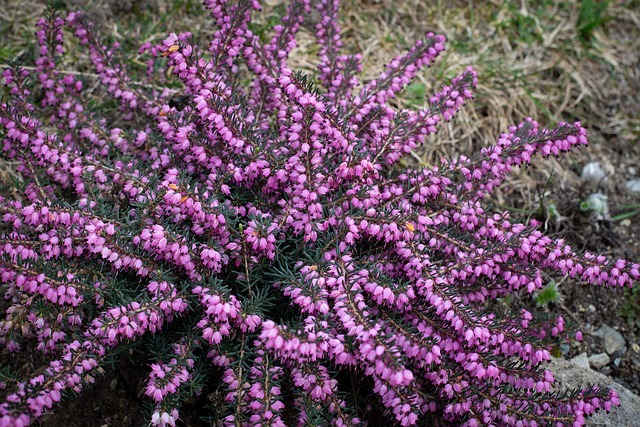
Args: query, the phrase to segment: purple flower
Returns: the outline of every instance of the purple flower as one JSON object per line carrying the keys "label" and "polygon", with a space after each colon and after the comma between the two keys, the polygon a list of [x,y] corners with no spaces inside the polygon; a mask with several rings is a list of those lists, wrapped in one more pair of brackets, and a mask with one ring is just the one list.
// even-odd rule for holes
{"label": "purple flower", "polygon": [[[252,12],[261,9],[257,1],[206,0],[205,6],[216,26],[208,49],[201,49],[191,33],[173,34],[154,45],[146,41],[138,51],[146,72],[132,73],[117,42],[106,46],[84,14],[70,13],[65,19],[53,10],[37,23],[35,67],[13,67],[1,73],[9,96],[0,106],[1,157],[16,164],[24,184],[11,191],[0,190],[0,275],[8,305],[0,324],[0,342],[16,352],[29,342],[52,359],[39,376],[2,385],[8,393],[0,408],[0,426],[25,425],[55,406],[65,391],[81,392],[116,352],[133,343],[146,351],[149,374],[145,394],[153,402],[152,426],[176,426],[182,402],[207,385],[222,396],[218,421],[226,425],[284,425],[294,417],[298,424],[354,425],[367,421],[369,398],[399,425],[415,425],[425,416],[453,425],[529,425],[569,421],[583,426],[587,415],[620,403],[609,389],[587,388],[571,394],[553,393],[554,376],[543,367],[550,358],[551,342],[571,336],[562,316],[543,323],[537,314],[517,307],[507,314],[494,313],[487,302],[518,292],[524,296],[542,288],[546,276],[561,275],[580,282],[611,287],[632,286],[640,277],[638,264],[577,251],[562,240],[544,236],[535,222],[525,225],[487,208],[485,201],[515,167],[529,164],[537,156],[558,155],[587,143],[586,131],[578,121],[543,130],[532,118],[510,128],[474,156],[445,160],[438,166],[401,169],[397,162],[432,136],[471,99],[479,77],[470,67],[431,95],[428,107],[419,111],[397,109],[391,101],[444,51],[445,37],[430,33],[389,63],[377,78],[360,83],[361,55],[342,52],[337,0],[317,0],[318,73],[310,77],[291,70],[288,59],[312,2],[293,0],[269,36],[253,33]],[[79,44],[94,67],[95,76],[70,71],[65,48]],[[78,43],[65,42],[69,32]]]}

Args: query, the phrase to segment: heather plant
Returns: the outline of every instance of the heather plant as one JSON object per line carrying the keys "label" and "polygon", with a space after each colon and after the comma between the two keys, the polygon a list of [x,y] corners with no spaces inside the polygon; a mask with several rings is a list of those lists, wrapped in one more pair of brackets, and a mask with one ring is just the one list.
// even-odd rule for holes
{"label": "heather plant", "polygon": [[[213,422],[228,425],[363,425],[378,411],[400,425],[583,425],[590,414],[619,404],[615,391],[598,387],[557,392],[552,373],[545,368],[553,341],[568,339],[563,318],[545,319],[521,307],[504,312],[494,301],[514,294],[535,295],[550,277],[565,276],[579,283],[617,288],[631,285],[640,276],[638,264],[575,251],[562,240],[545,237],[535,223],[523,224],[489,208],[486,200],[514,167],[528,164],[534,156],[559,155],[588,141],[581,123],[562,123],[544,130],[530,117],[499,136],[497,143],[472,156],[443,161],[438,167],[399,168],[398,160],[422,143],[469,100],[478,77],[470,67],[432,95],[428,108],[419,111],[394,109],[389,102],[444,50],[445,37],[430,33],[390,62],[377,79],[360,83],[360,55],[342,53],[337,0],[292,0],[279,24],[257,36],[252,32],[251,15],[261,9],[257,1],[205,0],[217,28],[208,47],[198,47],[189,34],[171,34],[159,45],[145,43],[140,50],[149,59],[142,73],[129,63],[117,43],[105,43],[83,14],[50,12],[37,25],[38,56],[32,68],[16,65],[3,72],[7,95],[0,106],[2,157],[16,164],[22,180],[0,197],[0,274],[5,301],[0,339],[13,353],[34,347],[51,361],[36,376],[3,382],[7,394],[0,406],[0,426],[24,426],[51,409],[66,395],[82,392],[125,349],[135,348],[147,356],[148,378],[144,392],[153,407],[149,422],[155,426],[177,425],[185,399],[209,390],[223,393],[224,407]],[[308,77],[287,67],[296,33],[313,7],[317,7],[318,72]],[[100,84],[88,84],[90,77],[61,68],[69,45],[88,55]]]}

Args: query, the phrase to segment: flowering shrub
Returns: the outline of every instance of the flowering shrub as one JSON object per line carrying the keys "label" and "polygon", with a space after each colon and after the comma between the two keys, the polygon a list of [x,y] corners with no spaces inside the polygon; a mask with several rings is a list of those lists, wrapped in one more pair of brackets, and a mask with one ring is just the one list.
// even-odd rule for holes
{"label": "flowering shrub", "polygon": [[[0,340],[14,353],[34,345],[52,361],[33,379],[5,383],[6,397],[0,408],[0,426],[23,426],[53,407],[66,393],[82,391],[122,347],[137,346],[148,354],[149,375],[145,393],[154,406],[151,425],[175,425],[184,399],[207,388],[222,391],[227,407],[221,410],[224,425],[362,425],[378,407],[401,426],[442,422],[459,425],[583,425],[588,414],[618,404],[616,392],[596,387],[568,392],[552,392],[553,375],[543,367],[550,357],[550,340],[566,335],[563,318],[548,322],[523,309],[502,314],[489,302],[516,292],[532,293],[543,288],[543,274],[567,275],[588,284],[618,287],[629,285],[639,277],[639,265],[572,250],[567,244],[483,207],[483,202],[515,166],[528,164],[534,155],[556,155],[587,142],[585,129],[574,122],[543,130],[530,118],[500,136],[496,145],[434,167],[401,170],[396,163],[452,117],[471,96],[478,76],[469,68],[430,98],[430,107],[421,111],[396,110],[388,102],[444,50],[444,36],[429,34],[391,62],[375,81],[359,82],[360,56],[341,53],[337,0],[318,1],[318,75],[309,78],[286,68],[296,33],[311,8],[310,0],[293,0],[270,39],[263,40],[248,30],[252,12],[261,9],[256,1],[205,0],[217,28],[207,52],[194,45],[189,34],[172,34],[160,45],[145,44],[140,51],[148,56],[147,75],[139,82],[115,45],[106,46],[83,15],[72,12],[64,19],[52,10],[38,25],[38,55],[33,72],[18,66],[3,71],[8,99],[0,105],[2,157],[16,163],[23,181],[0,199],[0,274],[6,310],[0,325]],[[65,25],[87,51],[101,84],[89,86],[81,75],[59,71],[68,44],[63,38]],[[355,403],[365,393],[375,396],[363,404]],[[169,69],[182,85],[178,88],[165,71]]]}

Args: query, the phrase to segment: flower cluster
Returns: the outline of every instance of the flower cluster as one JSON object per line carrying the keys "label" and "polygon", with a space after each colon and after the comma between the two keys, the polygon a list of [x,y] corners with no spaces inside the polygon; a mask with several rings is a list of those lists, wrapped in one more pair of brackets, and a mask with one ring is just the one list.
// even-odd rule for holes
{"label": "flower cluster", "polygon": [[[397,161],[436,133],[470,100],[479,76],[470,67],[437,90],[423,111],[397,109],[389,102],[444,51],[445,37],[429,33],[390,62],[376,79],[360,83],[361,55],[343,53],[338,22],[339,0],[293,0],[269,37],[254,35],[252,17],[261,10],[258,1],[205,0],[217,30],[205,51],[191,33],[171,34],[159,44],[145,43],[138,54],[147,57],[142,69],[127,62],[118,43],[107,46],[83,13],[61,14],[51,9],[37,25],[38,54],[33,70],[15,65],[2,72],[6,101],[0,102],[0,157],[14,163],[22,178],[11,190],[0,189],[0,279],[6,307],[0,325],[0,342],[13,352],[35,345],[51,362],[33,379],[2,382],[6,392],[0,407],[0,426],[24,426],[51,409],[67,391],[81,392],[123,347],[135,348],[149,370],[146,393],[152,408],[148,415],[153,426],[176,426],[184,402],[207,387],[224,397],[213,421],[226,425],[359,425],[386,417],[400,425],[415,425],[424,417],[450,425],[584,425],[587,415],[619,404],[615,391],[598,387],[558,392],[552,373],[544,369],[553,343],[569,337],[563,317],[547,321],[518,306],[508,313],[492,309],[491,301],[516,293],[522,298],[542,288],[547,276],[567,276],[575,282],[615,288],[630,286],[640,278],[638,264],[574,250],[566,243],[487,207],[485,201],[514,167],[529,164],[535,156],[556,156],[588,142],[581,123],[563,123],[545,130],[530,118],[500,134],[496,144],[432,167],[401,169]],[[309,77],[288,68],[288,60],[304,22],[315,24],[319,63],[317,75]],[[83,48],[96,73],[60,71],[67,46]]]}
{"label": "flower cluster", "polygon": [[175,395],[183,384],[188,384],[194,367],[194,362],[192,348],[194,341],[188,342],[182,342],[174,344],[174,355],[167,364],[161,361],[151,365],[151,370],[145,394],[150,397],[156,402],[157,406],[151,418],[151,424],[155,426],[174,426],[179,417],[179,413],[176,405],[168,396]]}

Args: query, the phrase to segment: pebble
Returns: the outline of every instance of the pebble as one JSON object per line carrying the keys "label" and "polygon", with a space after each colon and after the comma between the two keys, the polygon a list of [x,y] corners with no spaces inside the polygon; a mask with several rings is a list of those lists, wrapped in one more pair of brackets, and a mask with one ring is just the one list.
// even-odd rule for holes
{"label": "pebble", "polygon": [[621,350],[627,345],[621,333],[605,324],[599,329],[593,333],[594,336],[602,338],[605,350],[609,355]]}
{"label": "pebble", "polygon": [[116,378],[114,378],[110,383],[110,388],[113,392],[116,388],[118,383],[118,379]]}
{"label": "pebble", "polygon": [[601,354],[596,354],[589,357],[588,359],[590,366],[594,369],[599,369],[605,366],[610,362],[610,358],[608,354],[604,353],[599,353]]}
{"label": "pebble", "polygon": [[636,353],[640,353],[640,345],[639,345],[636,343],[632,343],[631,348],[632,346],[632,350]]}
{"label": "pebble", "polygon": [[571,359],[571,362],[577,365],[578,366],[589,369],[590,367],[588,356],[586,352],[584,352],[576,356]]}
{"label": "pebble", "polygon": [[625,185],[628,190],[632,192],[640,192],[640,179],[633,179],[626,182]]}
{"label": "pebble", "polygon": [[600,163],[596,161],[588,163],[583,167],[581,177],[585,181],[591,183],[595,185],[598,185],[606,180],[606,173]]}
{"label": "pebble", "polygon": [[588,308],[589,312],[594,313],[596,310],[595,306],[591,304],[589,304]]}
{"label": "pebble", "polygon": [[619,224],[623,227],[629,227],[631,224],[631,220],[627,218],[622,220],[621,220]]}

